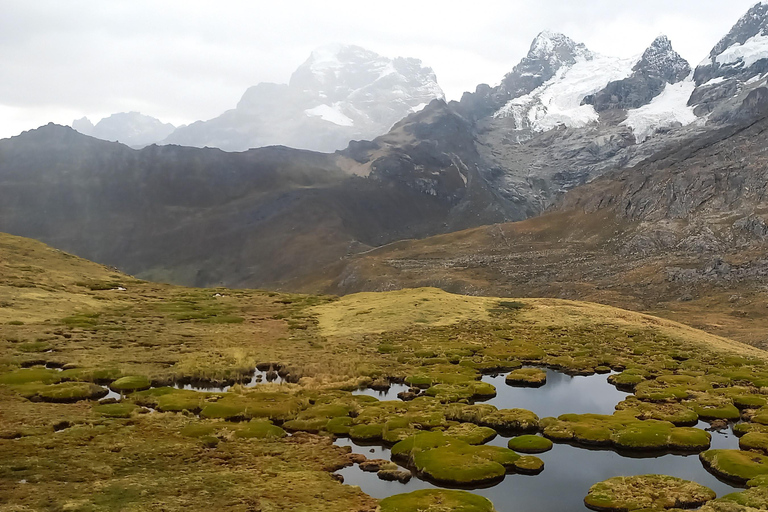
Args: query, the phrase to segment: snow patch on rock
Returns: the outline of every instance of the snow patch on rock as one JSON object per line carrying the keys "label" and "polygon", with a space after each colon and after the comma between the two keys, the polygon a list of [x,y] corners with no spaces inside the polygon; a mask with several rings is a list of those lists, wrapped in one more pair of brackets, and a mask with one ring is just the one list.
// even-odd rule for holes
{"label": "snow patch on rock", "polygon": [[628,117],[622,124],[631,128],[638,143],[642,143],[649,137],[659,130],[679,125],[685,126],[695,122],[698,118],[693,111],[693,107],[688,107],[688,101],[696,86],[694,80],[690,77],[685,80],[676,84],[667,84],[663,92],[651,101],[648,105],[628,111]]}
{"label": "snow patch on rock", "polygon": [[560,68],[553,78],[528,94],[511,100],[493,115],[497,118],[514,118],[516,130],[530,129],[536,132],[546,131],[561,125],[569,127],[581,127],[597,121],[599,116],[592,105],[582,104],[585,97],[604,89],[610,82],[623,79],[629,76],[638,58],[624,59],[594,55],[592,59],[580,58],[573,66]]}
{"label": "snow patch on rock", "polygon": [[727,65],[736,63],[741,61],[746,68],[750,67],[760,60],[764,59],[768,59],[768,35],[756,35],[748,40],[743,44],[736,44],[728,48],[716,57],[716,61],[721,65]]}
{"label": "snow patch on rock", "polygon": [[310,116],[319,117],[324,120],[340,126],[354,126],[354,121],[342,113],[336,103],[332,106],[323,104],[313,108],[305,110],[305,113]]}

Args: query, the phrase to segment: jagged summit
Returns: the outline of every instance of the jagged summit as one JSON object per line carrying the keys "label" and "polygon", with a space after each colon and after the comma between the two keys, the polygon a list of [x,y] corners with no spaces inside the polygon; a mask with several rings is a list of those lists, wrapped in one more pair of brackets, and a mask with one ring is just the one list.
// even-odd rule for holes
{"label": "jagged summit", "polygon": [[549,80],[563,67],[572,65],[579,61],[593,60],[594,54],[582,43],[577,43],[565,35],[555,32],[545,31],[538,34],[532,43],[529,52],[502,81],[500,89],[508,95],[510,99],[529,93]]}
{"label": "jagged summit", "polygon": [[667,82],[673,84],[685,79],[691,72],[691,65],[673,49],[670,39],[665,35],[661,35],[655,39],[651,45],[647,48],[638,62],[633,69],[633,71],[642,73],[649,77],[662,79]]}
{"label": "jagged summit", "polygon": [[539,33],[532,43],[528,54],[526,58],[531,60],[538,59],[548,59],[546,60],[558,59],[564,62],[568,62],[580,58],[590,59],[593,55],[586,47],[583,43],[577,43],[567,36],[561,33],[546,30]]}

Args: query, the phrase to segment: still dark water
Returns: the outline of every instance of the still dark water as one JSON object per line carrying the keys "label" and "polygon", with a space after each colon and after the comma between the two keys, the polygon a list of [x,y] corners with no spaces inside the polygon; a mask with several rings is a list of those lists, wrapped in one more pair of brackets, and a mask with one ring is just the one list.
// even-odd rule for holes
{"label": "still dark water", "polygon": [[[635,457],[609,450],[593,450],[557,443],[551,451],[538,455],[545,463],[545,470],[537,476],[507,475],[504,481],[492,487],[471,491],[489,498],[493,502],[498,512],[586,511],[583,500],[592,484],[616,476],[629,476],[653,473],[669,475],[695,481],[712,489],[720,496],[739,490],[729,484],[720,481],[705,470],[696,455],[667,455],[652,457]],[[552,416],[568,413],[589,413],[612,414],[616,404],[628,395],[607,383],[607,375],[582,376],[572,377],[553,370],[547,370],[547,384],[540,388],[522,388],[507,386],[503,376],[482,378],[496,386],[498,396],[486,402],[501,408],[523,408],[531,410],[541,417]],[[366,473],[353,466],[339,470],[347,485],[356,485],[372,497],[380,499],[396,494],[437,487],[414,477],[408,484],[380,481],[375,473]],[[335,444],[342,446],[352,446],[354,452],[363,454],[370,458],[390,458],[389,449],[377,446],[357,446],[348,439],[338,439]],[[722,432],[712,432],[712,448],[738,449],[738,440],[729,429]],[[498,436],[488,444],[506,447],[508,438]],[[396,399],[396,392],[387,394],[371,394],[381,399]],[[707,428],[708,424],[700,422],[697,428]]]}

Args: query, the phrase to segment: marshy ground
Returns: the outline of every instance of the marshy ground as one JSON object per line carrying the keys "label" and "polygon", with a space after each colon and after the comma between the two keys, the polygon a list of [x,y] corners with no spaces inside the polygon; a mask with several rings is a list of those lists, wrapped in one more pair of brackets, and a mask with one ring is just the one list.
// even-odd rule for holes
{"label": "marshy ground", "polygon": [[[496,434],[540,434],[553,442],[628,451],[701,453],[702,464],[718,476],[761,488],[768,466],[762,454],[768,445],[768,365],[763,351],[667,320],[595,304],[551,299],[504,299],[457,296],[430,288],[336,298],[250,290],[192,289],[141,281],[20,237],[0,235],[0,511],[90,511],[145,510],[324,511],[375,510],[380,504],[357,487],[342,484],[332,474],[340,468],[363,461],[332,441],[336,437],[387,446],[400,466],[381,463],[382,478],[402,470],[443,486],[492,484],[510,473],[535,474],[545,469],[535,453],[550,445],[528,437],[506,447],[483,444]],[[497,394],[495,385],[480,379],[487,373],[511,374],[511,384],[538,387],[547,374],[529,367],[554,368],[577,376],[609,372],[616,387],[632,392],[613,415],[571,414],[545,419],[528,410],[481,403]],[[435,491],[381,501],[382,510],[439,510],[448,502],[456,510],[491,510],[484,499],[468,493]],[[694,426],[701,419],[737,424],[743,450],[710,450],[710,434]],[[386,388],[391,382],[409,385],[408,400],[379,401],[375,397],[351,393],[361,387]],[[762,496],[753,488],[738,497],[705,505],[717,509]],[[184,384],[223,391],[179,389]],[[253,376],[257,369],[265,376],[260,383]]]}

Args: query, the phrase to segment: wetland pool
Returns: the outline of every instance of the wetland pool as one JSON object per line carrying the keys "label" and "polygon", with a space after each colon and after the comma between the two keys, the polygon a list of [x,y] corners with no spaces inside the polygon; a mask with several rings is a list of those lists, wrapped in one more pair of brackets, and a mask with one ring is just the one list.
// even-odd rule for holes
{"label": "wetland pool", "polygon": [[[475,489],[471,492],[490,498],[498,512],[538,512],[542,510],[575,511],[582,512],[588,510],[582,501],[592,485],[612,477],[648,474],[664,474],[694,481],[711,488],[720,496],[740,490],[731,484],[719,480],[705,469],[696,454],[629,454],[607,449],[594,449],[556,443],[551,451],[535,455],[545,462],[544,472],[535,476],[508,473],[503,481],[491,487]],[[571,376],[548,368],[546,385],[538,388],[525,388],[506,385],[504,375],[483,377],[483,381],[491,383],[497,388],[497,397],[484,402],[500,408],[522,408],[531,410],[541,417],[556,416],[567,413],[586,413],[613,414],[616,405],[630,394],[618,390],[606,381],[609,375]],[[355,464],[336,473],[344,477],[345,484],[357,486],[374,498],[381,499],[396,494],[439,487],[414,476],[407,484],[380,480],[376,473],[364,472]],[[390,459],[390,451],[387,447],[358,445],[345,438],[336,439],[336,445],[347,446],[370,459]],[[725,430],[712,432],[711,448],[738,449],[738,439],[728,426]],[[388,393],[369,390],[371,395],[383,400],[396,400],[397,393],[403,390],[393,386]],[[506,447],[509,437],[497,436],[487,444]],[[700,421],[695,427],[705,429],[710,425]]]}

